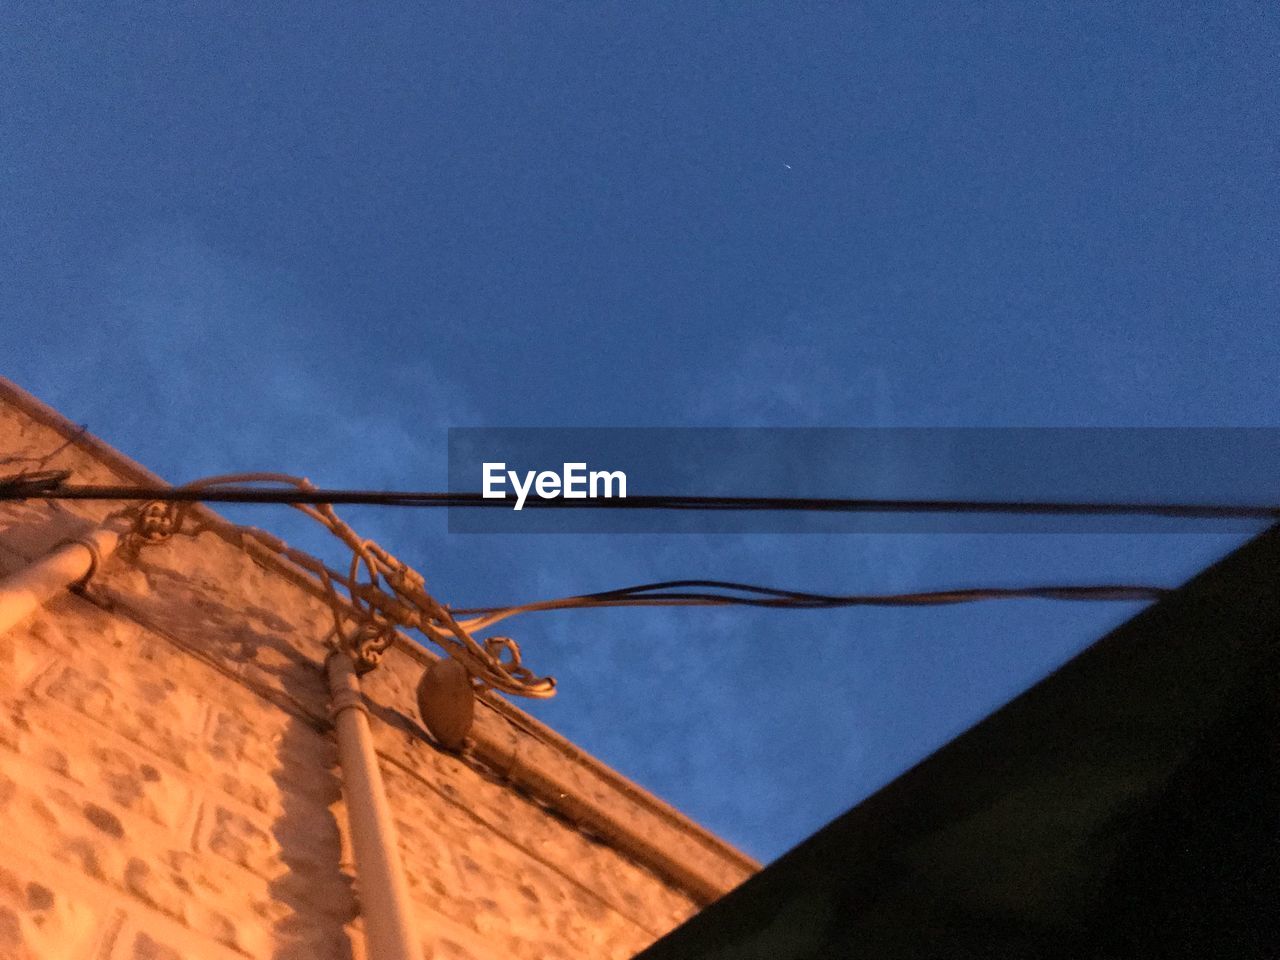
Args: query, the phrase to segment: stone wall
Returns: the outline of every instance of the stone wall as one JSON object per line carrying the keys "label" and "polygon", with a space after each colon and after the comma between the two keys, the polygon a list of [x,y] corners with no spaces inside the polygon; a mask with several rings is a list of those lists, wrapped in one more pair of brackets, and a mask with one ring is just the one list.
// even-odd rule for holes
{"label": "stone wall", "polygon": [[[0,958],[340,958],[360,956],[359,915],[321,666],[331,613],[304,579],[251,556],[223,529],[212,529],[108,562],[83,596],[69,593],[0,639]],[[756,865],[506,704],[491,702],[480,711],[485,737],[510,740],[510,757],[558,785],[555,797],[517,788],[502,769],[436,749],[413,715],[412,694],[424,655],[404,642],[368,680],[366,691],[391,805],[396,815],[425,958],[627,958],[750,874]],[[107,513],[99,504],[0,503],[0,573],[18,568]],[[0,384],[0,475],[16,471],[75,435],[70,426],[8,384]],[[81,437],[47,465],[73,470],[77,482],[137,482],[146,474],[91,438]]]}

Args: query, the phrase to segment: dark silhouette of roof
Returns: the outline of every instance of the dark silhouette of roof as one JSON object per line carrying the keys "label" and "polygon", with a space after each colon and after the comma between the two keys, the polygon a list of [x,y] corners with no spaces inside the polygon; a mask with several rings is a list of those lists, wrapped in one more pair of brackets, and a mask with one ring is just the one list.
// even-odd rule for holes
{"label": "dark silhouette of roof", "polygon": [[811,958],[983,958],[1256,957],[1276,955],[1280,892],[1280,723],[1280,528],[1271,528],[1097,642],[1052,674],[842,816],[760,873],[639,955],[642,960],[807,960]]}

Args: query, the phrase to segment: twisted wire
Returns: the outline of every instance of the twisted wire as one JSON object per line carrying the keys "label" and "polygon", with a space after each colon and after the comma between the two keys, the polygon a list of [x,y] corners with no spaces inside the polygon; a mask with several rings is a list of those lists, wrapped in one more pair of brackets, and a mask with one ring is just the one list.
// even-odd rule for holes
{"label": "twisted wire", "polygon": [[[372,540],[362,537],[337,515],[330,503],[296,503],[290,504],[329,531],[352,552],[347,572],[342,574],[312,556],[255,527],[236,526],[240,535],[316,575],[323,585],[334,620],[334,634],[349,643],[363,669],[371,669],[391,643],[396,627],[418,631],[460,661],[481,684],[508,694],[539,698],[554,696],[554,679],[538,676],[522,664],[520,648],[511,638],[494,637],[478,642],[471,634],[472,627],[461,623],[427,591],[422,575]],[[173,489],[180,491],[206,492],[231,484],[276,484],[311,493],[317,489],[308,479],[282,473],[258,472],[208,476]],[[181,511],[190,504],[181,501],[174,526],[181,527]],[[345,601],[338,591],[339,586],[345,589]]]}
{"label": "twisted wire", "polygon": [[951,605],[991,600],[1036,599],[1087,601],[1147,602],[1157,600],[1170,592],[1167,588],[1145,585],[1100,585],[975,588],[890,594],[857,594],[843,595],[800,592],[720,580],[675,580],[513,605],[456,609],[454,614],[472,617],[463,621],[470,630],[481,630],[518,614],[555,610],[648,606],[743,606],[779,609],[832,609],[852,607],[911,607]]}

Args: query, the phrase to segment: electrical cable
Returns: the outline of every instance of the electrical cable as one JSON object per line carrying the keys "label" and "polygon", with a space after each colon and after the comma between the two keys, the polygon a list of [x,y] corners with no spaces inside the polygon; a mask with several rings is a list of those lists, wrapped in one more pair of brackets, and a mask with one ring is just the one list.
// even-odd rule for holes
{"label": "electrical cable", "polygon": [[[347,638],[358,663],[371,670],[391,643],[396,627],[414,627],[458,659],[477,681],[504,692],[541,698],[554,695],[554,679],[538,676],[522,664],[519,646],[509,637],[490,637],[478,643],[471,634],[517,614],[549,610],[634,606],[745,606],[784,609],[824,609],[859,606],[934,606],[999,599],[1154,601],[1169,591],[1154,586],[1110,585],[979,588],[914,593],[842,595],[789,590],[733,581],[694,579],[661,581],[513,606],[451,610],[426,592],[424,577],[374,542],[359,535],[333,512],[333,503],[361,503],[406,506],[507,506],[506,501],[469,494],[318,489],[304,478],[276,473],[230,474],[203,478],[181,487],[67,484],[71,471],[45,469],[49,461],[71,443],[71,439],[45,458],[11,457],[6,462],[32,463],[37,467],[0,477],[0,500],[111,500],[141,503],[126,512],[133,517],[132,547],[163,542],[182,530],[188,506],[199,501],[290,504],[322,525],[352,552],[346,575],[262,530],[237,526],[240,537],[318,577],[325,591],[334,617],[334,637]],[[525,504],[540,507],[598,508],[942,512],[1068,513],[1280,518],[1280,508],[1173,504],[1089,504],[941,501],[648,496],[622,499],[562,500],[531,498]],[[336,591],[339,584],[348,590],[345,605]],[[354,618],[353,632],[344,626]]]}
{"label": "electrical cable", "polygon": [[[531,495],[524,501],[524,508],[561,509],[755,511],[854,513],[985,513],[1026,515],[1135,516],[1200,519],[1241,519],[1280,520],[1280,505],[1197,503],[1010,501],[972,500],[644,495],[621,498],[589,498],[568,500]],[[52,483],[47,475],[20,474],[0,479],[0,500],[38,499],[185,502],[219,502],[298,505],[357,504],[408,507],[512,508],[510,499],[488,498],[474,492],[387,491],[303,488],[271,489],[251,485],[223,486],[192,485],[173,487]]]}
{"label": "electrical cable", "polygon": [[[275,473],[231,474],[204,478],[182,487],[68,486],[69,471],[39,470],[0,477],[0,500],[105,499],[143,501],[136,512],[135,542],[159,543],[181,530],[187,507],[201,500],[289,504],[323,525],[352,551],[349,569],[345,575],[263,531],[239,526],[240,535],[319,577],[333,611],[335,636],[345,636],[348,616],[335,588],[345,586],[357,624],[350,640],[359,660],[371,669],[390,643],[394,626],[414,627],[464,663],[471,675],[504,692],[540,697],[553,695],[554,680],[538,676],[522,665],[519,647],[509,637],[491,637],[478,644],[472,634],[518,614],[553,610],[642,606],[740,606],[779,609],[825,609],[862,606],[937,606],[1000,599],[1037,599],[1111,601],[1155,601],[1169,592],[1162,587],[1125,585],[1046,586],[966,589],[910,593],[845,595],[789,590],[734,581],[706,579],[667,580],[512,606],[452,609],[429,596],[422,576],[369,539],[362,538],[333,512],[333,502],[384,502],[399,505],[501,505],[473,494],[410,493],[318,490],[304,478]],[[682,509],[866,509],[869,504],[909,510],[924,504],[940,510],[942,501],[819,501],[767,498],[645,498],[638,498],[647,507]],[[1047,505],[1004,503],[984,505],[1025,513]],[[975,509],[983,504],[945,501],[947,508]],[[1096,511],[1108,505],[1048,505]],[[614,507],[630,502],[608,500],[594,505]],[[44,468],[49,458],[29,460]],[[535,501],[544,507],[556,501]]]}
{"label": "electrical cable", "polygon": [[1164,592],[1164,588],[1128,585],[1086,586],[1038,586],[1034,587],[937,591],[924,594],[881,595],[865,598],[859,595],[836,595],[788,590],[732,581],[712,580],[671,580],[637,585],[582,595],[586,599],[609,599],[625,596],[645,595],[654,596],[656,592],[694,588],[739,592],[812,603],[816,605],[846,605],[866,599],[881,600],[930,598],[930,602],[943,603],[987,598],[976,594],[988,594],[1004,596],[1063,596],[1066,600],[1079,591],[1094,593],[1105,591],[1117,594],[1127,594],[1121,599],[1150,599],[1152,595]]}
{"label": "electrical cable", "polygon": [[1155,601],[1170,593],[1169,588],[1127,584],[1042,586],[999,588],[979,588],[891,594],[865,594],[843,595],[793,591],[736,582],[715,580],[672,580],[638,585],[612,590],[508,606],[452,609],[456,616],[472,618],[462,621],[469,629],[480,630],[517,614],[553,610],[636,606],[745,606],[781,609],[826,609],[867,606],[891,607],[936,606],[1004,599],[1045,599],[1075,601]]}
{"label": "electrical cable", "polygon": [[0,499],[18,499],[37,498],[46,492],[56,492],[71,475],[69,470],[37,470],[35,471],[24,471],[15,475],[0,477]]}

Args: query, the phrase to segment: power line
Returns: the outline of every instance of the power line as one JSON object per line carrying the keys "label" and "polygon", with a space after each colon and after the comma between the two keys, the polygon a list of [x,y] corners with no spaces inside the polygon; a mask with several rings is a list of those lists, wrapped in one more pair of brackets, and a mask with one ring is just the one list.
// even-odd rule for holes
{"label": "power line", "polygon": [[1079,601],[1146,602],[1159,600],[1170,592],[1170,588],[1146,585],[1115,584],[1099,585],[1061,585],[997,588],[969,588],[953,590],[886,594],[829,594],[794,591],[737,582],[698,579],[655,582],[600,592],[513,605],[452,609],[455,615],[468,618],[468,628],[482,629],[516,614],[554,610],[641,606],[744,606],[780,609],[828,609],[848,607],[910,607],[951,605],[992,600],[1036,599]]}
{"label": "power line", "polygon": [[[455,609],[448,615],[468,617],[464,631],[481,629],[520,613],[568,609],[644,606],[743,606],[780,609],[825,609],[868,606],[891,607],[939,606],[1002,599],[1043,599],[1077,601],[1155,601],[1169,592],[1163,587],[1124,584],[993,587],[891,594],[832,594],[790,590],[742,582],[706,579],[686,579],[644,583],[604,591],[507,606]],[[407,506],[507,506],[503,501],[472,493],[318,490],[304,479],[281,474],[241,474],[206,478],[184,487],[67,484],[69,470],[37,470],[0,478],[0,500],[39,499],[113,500],[184,503],[206,500],[226,502],[289,504],[299,508],[334,531],[356,537],[331,512],[332,503],[362,503]],[[1021,503],[968,501],[820,500],[793,498],[640,497],[581,501],[529,500],[533,505],[657,509],[827,510],[962,511],[1111,513],[1158,510],[1161,515],[1190,515],[1241,516],[1223,505]],[[318,565],[325,583],[343,582],[355,592],[356,561],[348,578],[254,530],[259,541],[311,569]],[[368,555],[374,545],[360,540],[357,549],[369,565],[383,558],[391,570],[393,558]],[[1280,515],[1280,509],[1243,508],[1268,511],[1264,515]]]}
{"label": "power line", "polygon": [[[931,514],[940,513],[1101,516],[1142,516],[1176,518],[1280,520],[1280,506],[1208,503],[1016,501],[936,499],[906,499],[644,495],[621,498],[547,499],[530,493],[524,504],[524,509],[568,509]],[[423,508],[484,508],[511,509],[510,499],[488,498],[477,492],[444,492],[287,488],[278,489],[250,486],[166,487],[131,485],[65,484],[65,471],[46,471],[0,478],[0,501],[33,499],[121,501],[212,502],[255,504],[355,504]]]}
{"label": "power line", "polygon": [[800,606],[824,606],[946,604],[988,599],[1021,598],[1066,599],[1102,599],[1135,600],[1156,599],[1168,592],[1166,588],[1137,585],[1040,586],[1006,588],[980,588],[896,594],[860,595],[829,594],[788,590],[739,582],[715,580],[673,580],[638,585],[582,595],[582,599],[601,600],[640,596],[644,597],[703,596],[699,594],[679,593],[689,589],[726,591],[720,597],[729,597],[736,602],[753,602],[751,597],[736,597],[735,594],[753,594],[758,599],[783,601]]}

